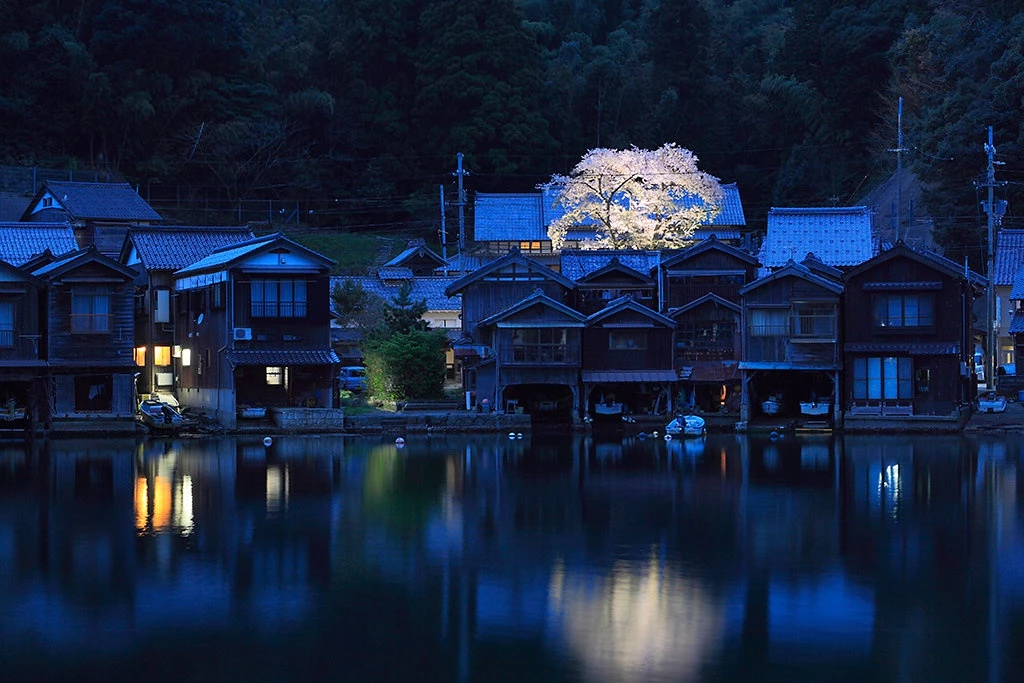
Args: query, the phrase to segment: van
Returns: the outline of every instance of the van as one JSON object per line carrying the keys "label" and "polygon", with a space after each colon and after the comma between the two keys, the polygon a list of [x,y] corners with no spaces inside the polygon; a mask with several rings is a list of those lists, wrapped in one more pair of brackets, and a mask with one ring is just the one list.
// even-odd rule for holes
{"label": "van", "polygon": [[360,392],[364,390],[365,386],[365,367],[361,366],[345,366],[340,369],[339,376],[340,389],[355,392]]}

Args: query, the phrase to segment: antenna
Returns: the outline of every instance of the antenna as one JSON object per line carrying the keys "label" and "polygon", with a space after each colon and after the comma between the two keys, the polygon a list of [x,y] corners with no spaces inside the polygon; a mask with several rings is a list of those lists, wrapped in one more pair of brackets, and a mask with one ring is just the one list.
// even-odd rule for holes
{"label": "antenna", "polygon": [[903,140],[902,121],[903,99],[901,96],[898,101],[898,134],[897,147],[888,149],[887,151],[896,153],[897,157],[896,190],[895,241],[900,241],[900,233],[901,219],[900,215],[902,200],[902,180],[901,176],[902,172],[902,153],[908,151],[904,146]]}

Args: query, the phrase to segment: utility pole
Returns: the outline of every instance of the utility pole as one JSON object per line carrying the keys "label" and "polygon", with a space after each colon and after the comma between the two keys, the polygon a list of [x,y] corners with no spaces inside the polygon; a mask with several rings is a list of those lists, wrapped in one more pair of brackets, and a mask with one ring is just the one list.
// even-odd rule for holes
{"label": "utility pole", "polygon": [[988,141],[984,148],[988,159],[986,181],[983,186],[987,187],[987,199],[985,207],[987,215],[987,300],[986,304],[987,316],[986,336],[987,344],[986,375],[986,389],[993,390],[996,367],[996,307],[993,278],[994,272],[994,230],[995,212],[994,199],[995,173],[994,169],[995,163],[994,157],[996,152],[993,142],[993,128],[988,126]]}
{"label": "utility pole", "polygon": [[904,148],[903,142],[902,119],[903,99],[901,96],[898,101],[898,139],[896,148],[891,148],[887,151],[896,153],[897,157],[896,188],[895,241],[900,241],[902,192],[902,154],[908,150]]}
{"label": "utility pole", "polygon": [[465,192],[463,186],[463,177],[469,173],[463,169],[463,155],[461,152],[457,154],[457,170],[454,174],[457,176],[458,190],[457,204],[458,208],[459,234],[458,247],[460,258],[465,248],[465,229],[464,220]]}
{"label": "utility pole", "polygon": [[448,260],[447,253],[445,211],[444,188],[443,184],[439,186],[440,192],[440,216],[441,220],[440,224],[441,228],[440,233],[442,248],[442,256],[445,263],[444,269],[444,273],[447,277]]}

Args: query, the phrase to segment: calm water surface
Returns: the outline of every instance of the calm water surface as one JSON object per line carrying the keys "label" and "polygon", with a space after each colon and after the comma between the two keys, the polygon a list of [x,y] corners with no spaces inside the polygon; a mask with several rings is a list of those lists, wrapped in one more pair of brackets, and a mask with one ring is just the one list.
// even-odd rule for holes
{"label": "calm water surface", "polygon": [[1018,681],[1024,678],[1024,483],[1015,437],[786,437],[777,441],[719,434],[699,442],[533,435],[514,440],[503,436],[411,439],[400,449],[388,438],[278,437],[267,447],[257,438],[115,441],[70,440],[0,446],[0,679],[14,681],[848,681]]}

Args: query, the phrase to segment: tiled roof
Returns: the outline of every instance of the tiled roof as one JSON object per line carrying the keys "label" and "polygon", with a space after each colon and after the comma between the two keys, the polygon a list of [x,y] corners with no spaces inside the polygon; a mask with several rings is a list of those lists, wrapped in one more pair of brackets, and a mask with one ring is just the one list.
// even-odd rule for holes
{"label": "tiled roof", "polygon": [[464,274],[477,269],[481,267],[485,261],[480,256],[476,255],[462,253],[458,253],[448,258],[447,266],[440,266],[434,270],[437,274],[443,274],[445,271]]}
{"label": "tiled roof", "polygon": [[1011,300],[1020,300],[1024,299],[1024,266],[1018,269],[1012,283],[1012,288],[1008,298]]}
{"label": "tiled roof", "polygon": [[[412,287],[410,298],[415,301],[426,300],[428,310],[435,311],[445,310],[450,311],[461,310],[461,294],[450,297],[445,296],[445,289],[459,278],[456,277],[418,277],[408,280]],[[331,278],[331,289],[347,280],[360,284],[364,290],[383,299],[389,304],[398,293],[404,283],[398,282],[392,284],[383,281],[377,277],[358,277],[336,276]]]}
{"label": "tiled roof", "polygon": [[1024,332],[1024,312],[1020,311],[1011,312],[1011,319],[1008,331],[1009,334],[1019,334]]}
{"label": "tiled roof", "polygon": [[100,183],[53,181],[47,181],[45,187],[73,218],[80,219],[112,219],[124,221],[161,221],[162,217],[127,183]]}
{"label": "tiled roof", "polygon": [[477,193],[474,203],[474,240],[478,242],[487,241],[516,240],[548,240],[543,214],[543,194],[538,193],[510,194]]}
{"label": "tiled roof", "polygon": [[232,367],[243,365],[274,366],[287,366],[341,364],[341,360],[333,350],[298,350],[294,349],[282,350],[241,350],[233,349],[227,351],[227,358]]}
{"label": "tiled roof", "polygon": [[615,258],[624,266],[647,276],[659,265],[660,255],[658,251],[634,251],[592,250],[574,250],[563,252],[560,256],[560,272],[566,277],[574,281],[578,281],[585,276],[606,266]]}
{"label": "tiled roof", "polygon": [[138,253],[143,265],[150,270],[177,270],[205,258],[218,249],[255,238],[250,229],[242,227],[202,226],[155,226],[151,227],[133,227],[130,231],[130,238]]}
{"label": "tiled roof", "polygon": [[389,280],[401,279],[405,280],[413,278],[413,271],[409,268],[405,267],[383,266],[377,272],[379,278]]}
{"label": "tiled roof", "polygon": [[[477,193],[474,203],[474,240],[478,242],[491,241],[523,241],[548,240],[547,226],[563,215],[562,209],[554,204],[554,196],[549,190],[541,192],[527,193]],[[723,196],[721,211],[708,224],[717,228],[746,225],[744,214],[737,184],[722,184]],[[567,235],[568,240],[583,240],[592,239],[592,231],[576,230]],[[721,239],[738,239],[738,231],[715,230],[715,234]],[[690,207],[695,198],[687,196],[679,202]]]}
{"label": "tiled roof", "polygon": [[280,242],[290,245],[289,248],[309,255],[326,263],[334,263],[322,255],[298,244],[278,233],[273,233],[242,242],[226,245],[207,256],[177,271],[178,276],[220,269],[226,267],[235,261],[258,251],[275,242]]}
{"label": "tiled roof", "polygon": [[433,260],[440,264],[444,262],[441,256],[437,254],[423,244],[413,244],[398,255],[383,265],[381,268],[402,266],[406,260],[416,255],[422,251],[424,255],[429,257]]}
{"label": "tiled roof", "polygon": [[783,267],[791,260],[801,261],[810,253],[829,266],[850,266],[857,265],[871,258],[876,252],[871,226],[871,216],[868,207],[852,207],[816,208],[772,208],[768,214],[766,235],[759,260],[767,268]]}
{"label": "tiled roof", "polygon": [[79,249],[73,231],[68,223],[50,223],[6,222],[0,224],[0,259],[14,265],[21,265],[47,249],[57,257]]}
{"label": "tiled roof", "polygon": [[860,342],[856,343],[846,343],[843,347],[844,351],[856,353],[877,353],[896,354],[900,353],[912,355],[955,355],[959,353],[959,344],[952,342],[910,342],[906,343],[894,342]]}
{"label": "tiled roof", "polygon": [[992,277],[994,286],[1011,286],[1024,263],[1024,230],[1012,229],[1001,229],[996,236],[994,260]]}

